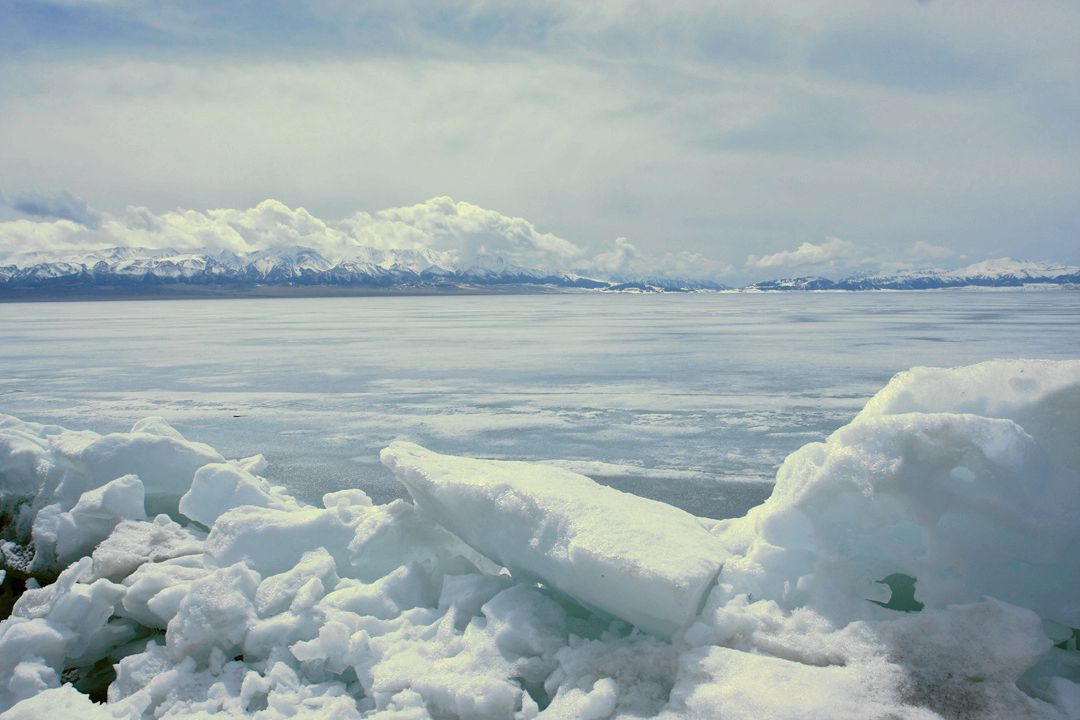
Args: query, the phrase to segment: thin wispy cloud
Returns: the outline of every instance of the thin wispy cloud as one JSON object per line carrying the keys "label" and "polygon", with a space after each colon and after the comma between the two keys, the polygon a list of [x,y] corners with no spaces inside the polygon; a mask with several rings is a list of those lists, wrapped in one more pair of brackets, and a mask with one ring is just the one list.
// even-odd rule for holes
{"label": "thin wispy cloud", "polygon": [[88,227],[95,228],[99,225],[101,217],[99,213],[93,210],[85,200],[66,192],[51,195],[31,193],[18,194],[6,200],[13,210],[23,215],[38,218],[69,220]]}

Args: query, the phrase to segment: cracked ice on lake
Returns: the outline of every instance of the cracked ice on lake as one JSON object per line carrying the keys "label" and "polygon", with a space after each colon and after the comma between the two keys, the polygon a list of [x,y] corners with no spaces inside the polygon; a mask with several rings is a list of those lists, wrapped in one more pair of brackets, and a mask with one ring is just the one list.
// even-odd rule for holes
{"label": "cracked ice on lake", "polygon": [[[717,522],[608,488],[562,468],[446,456],[409,443],[391,444],[382,458],[412,499],[375,503],[359,488],[331,492],[309,505],[266,478],[262,456],[231,460],[155,418],[104,436],[5,417],[0,422],[0,496],[8,571],[58,575],[53,583],[25,592],[0,628],[0,705],[4,720],[47,716],[100,718],[187,717],[482,718],[1075,718],[1080,712],[1080,668],[1075,647],[1080,579],[1080,460],[1080,361],[1002,360],[946,370],[919,368],[897,375],[848,425],[788,456],[768,500],[745,515]],[[892,610],[886,577],[905,577],[922,611]],[[80,690],[108,698],[96,706]]]}

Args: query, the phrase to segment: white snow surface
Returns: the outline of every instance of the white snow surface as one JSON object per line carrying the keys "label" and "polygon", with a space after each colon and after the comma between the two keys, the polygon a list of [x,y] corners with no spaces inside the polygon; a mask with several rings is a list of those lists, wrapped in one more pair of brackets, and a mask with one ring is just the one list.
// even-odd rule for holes
{"label": "white snow surface", "polygon": [[845,428],[792,454],[779,471],[773,496],[742,518],[707,523],[672,507],[621,493],[561,468],[441,455],[397,441],[382,456],[414,499],[377,506],[359,489],[329,493],[319,507],[306,505],[258,475],[267,466],[261,456],[229,461],[207,446],[188,440],[159,417],[139,422],[130,432],[104,436],[0,416],[0,577],[33,577],[0,628],[0,718],[161,718],[166,717],[389,718],[1080,718],[1080,602],[1080,484],[1076,449],[1080,407],[1080,361],[995,361],[956,369],[918,368],[899,375]]}

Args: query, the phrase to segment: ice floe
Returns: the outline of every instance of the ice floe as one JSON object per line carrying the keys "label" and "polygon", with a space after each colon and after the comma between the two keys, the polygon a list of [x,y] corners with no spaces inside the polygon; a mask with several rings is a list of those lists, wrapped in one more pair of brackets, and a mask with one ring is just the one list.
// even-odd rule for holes
{"label": "ice floe", "polygon": [[262,456],[230,461],[154,417],[107,436],[0,417],[0,580],[26,586],[0,628],[0,718],[87,717],[409,718],[1065,718],[1080,718],[1080,473],[1080,362],[996,361],[958,369],[918,368],[895,377],[847,427],[790,455],[779,472],[772,497],[744,517],[716,522],[603,486],[563,468],[441,455],[407,442],[394,442],[381,456],[413,498],[377,506],[359,489],[330,493],[314,507],[262,479]]}

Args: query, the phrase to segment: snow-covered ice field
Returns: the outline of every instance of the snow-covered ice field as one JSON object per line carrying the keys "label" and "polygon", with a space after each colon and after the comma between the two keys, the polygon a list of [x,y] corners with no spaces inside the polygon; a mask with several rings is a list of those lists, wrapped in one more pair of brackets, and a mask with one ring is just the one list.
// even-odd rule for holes
{"label": "snow-covered ice field", "polygon": [[378,502],[405,495],[377,460],[379,450],[400,437],[446,453],[557,463],[610,484],[717,518],[739,514],[764,499],[782,458],[808,441],[821,439],[849,420],[894,373],[915,365],[953,366],[998,357],[1080,358],[1080,292],[943,291],[922,293],[506,296],[0,304],[0,410],[25,419],[104,431],[125,430],[146,415],[162,415],[189,438],[209,442],[231,458],[261,452],[271,461],[266,475],[312,503],[328,491],[360,486]]}
{"label": "snow-covered ice field", "polygon": [[[0,719],[190,717],[443,719],[770,718],[1080,718],[1080,359],[1003,359],[950,369],[908,367],[962,364],[991,357],[1078,358],[1078,293],[1048,292],[774,296],[451,298],[265,303],[115,303],[3,307],[4,367],[11,371],[0,422],[0,545],[9,578],[35,576],[0,627]],[[748,487],[770,498],[745,513],[730,489]],[[788,451],[772,486],[760,481]],[[613,483],[675,504],[617,491]]]}

